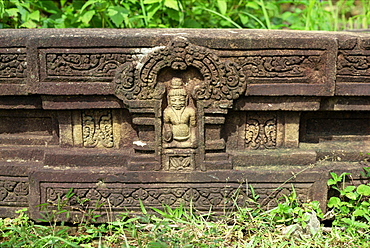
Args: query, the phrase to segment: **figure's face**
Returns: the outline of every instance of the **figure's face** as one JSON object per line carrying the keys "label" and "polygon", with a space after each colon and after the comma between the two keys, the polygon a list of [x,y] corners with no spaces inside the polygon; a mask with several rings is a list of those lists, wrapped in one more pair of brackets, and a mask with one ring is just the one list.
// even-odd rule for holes
{"label": "figure's face", "polygon": [[180,110],[185,107],[186,101],[186,97],[184,96],[170,96],[170,103],[171,107],[172,107],[176,110]]}

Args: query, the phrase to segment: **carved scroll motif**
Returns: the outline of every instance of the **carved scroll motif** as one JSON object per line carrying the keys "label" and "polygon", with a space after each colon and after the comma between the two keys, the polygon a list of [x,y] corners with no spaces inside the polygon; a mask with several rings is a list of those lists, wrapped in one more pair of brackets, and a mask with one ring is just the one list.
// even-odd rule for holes
{"label": "carved scroll motif", "polygon": [[248,77],[259,77],[270,78],[277,77],[281,78],[286,77],[306,77],[308,73],[306,72],[314,69],[318,69],[321,60],[320,56],[314,55],[301,55],[279,56],[273,55],[275,56],[254,56],[242,57],[237,60],[241,65],[243,69]]}
{"label": "carved scroll motif", "polygon": [[361,76],[369,76],[370,74],[370,55],[350,55],[341,53],[338,57],[337,74],[339,75],[343,75],[354,76],[352,75]]}
{"label": "carved scroll motif", "polygon": [[248,148],[253,149],[272,148],[276,148],[277,124],[276,115],[264,116],[253,115],[249,115],[247,120],[246,127],[246,143]]}
{"label": "carved scroll motif", "polygon": [[27,67],[26,54],[20,53],[10,53],[8,54],[0,54],[0,78],[24,78],[25,76],[25,72]]}
{"label": "carved scroll motif", "polygon": [[[81,200],[88,199],[89,203],[92,207],[94,202],[105,203],[109,204],[115,208],[138,207],[141,201],[146,206],[152,206],[159,207],[164,205],[177,206],[181,204],[191,204],[195,207],[208,209],[209,207],[218,208],[229,207],[233,206],[233,201],[225,201],[234,195],[238,191],[238,187],[226,188],[221,186],[209,187],[198,187],[196,188],[183,186],[146,188],[138,187],[131,187],[126,185],[119,189],[115,188],[97,189],[87,188],[73,189],[74,196],[68,199],[70,205],[79,205],[77,197]],[[64,199],[69,189],[54,187],[48,187],[46,190],[46,201],[51,202],[56,202],[60,199]],[[239,195],[241,196],[244,194],[240,192]]]}
{"label": "carved scroll motif", "polygon": [[0,181],[0,205],[16,205],[23,204],[28,202],[29,186],[28,182],[24,182],[8,180],[4,180],[6,181]]}
{"label": "carved scroll motif", "polygon": [[132,61],[132,56],[127,54],[115,53],[97,53],[93,54],[61,53],[46,53],[46,58],[47,76],[81,76],[104,77],[112,77],[116,71],[118,67],[128,61]]}
{"label": "carved scroll motif", "polygon": [[114,146],[113,133],[113,127],[112,114],[110,110],[92,110],[90,111],[86,111],[82,112],[82,119],[83,141],[83,146],[92,148],[93,147],[100,147],[111,148]]}
{"label": "carved scroll motif", "polygon": [[[51,187],[43,188],[45,197],[44,202],[49,202],[57,204],[58,199],[66,199],[71,206],[81,207],[80,203],[86,201],[87,205],[83,207],[94,207],[98,202],[104,206],[110,206],[116,209],[134,208],[139,207],[141,201],[145,206],[156,207],[162,207],[164,204],[170,206],[178,206],[181,204],[188,205],[192,204],[193,207],[207,210],[211,207],[214,209],[223,210],[227,207],[235,207],[235,203],[242,207],[245,202],[246,194],[235,184],[227,186],[214,183],[209,183],[208,185],[202,184],[198,184],[196,188],[186,184],[169,186],[162,185],[151,188],[143,188],[142,186],[125,184],[107,185],[107,188],[101,189],[91,187],[75,188],[73,190],[74,195],[67,199],[66,196],[71,188]],[[260,186],[257,184],[254,192],[260,196],[259,203],[265,206],[273,207],[277,205],[276,199],[283,195],[289,195],[292,189],[288,187],[279,187],[280,184],[273,183],[266,187],[266,183]],[[306,199],[310,188],[310,183],[305,183],[296,186],[295,190],[300,200]],[[234,196],[238,196],[236,200]]]}
{"label": "carved scroll motif", "polygon": [[133,100],[158,99],[163,95],[165,89],[163,85],[157,85],[157,76],[161,69],[168,67],[177,70],[183,71],[190,67],[196,67],[204,77],[202,83],[194,88],[193,97],[198,100],[206,100],[210,99],[217,100],[230,100],[238,98],[245,91],[245,77],[240,66],[231,61],[221,62],[217,56],[209,49],[191,44],[186,39],[178,38],[171,42],[165,48],[161,47],[148,54],[138,66],[133,63],[126,63],[118,69],[115,79],[116,85],[116,95],[122,99]]}

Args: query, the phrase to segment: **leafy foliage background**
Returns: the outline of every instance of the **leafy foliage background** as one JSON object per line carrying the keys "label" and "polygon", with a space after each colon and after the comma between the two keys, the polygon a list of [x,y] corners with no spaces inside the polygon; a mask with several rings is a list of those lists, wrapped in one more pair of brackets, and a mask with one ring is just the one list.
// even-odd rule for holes
{"label": "leafy foliage background", "polygon": [[251,0],[155,0],[2,0],[0,4],[0,28],[242,28],[265,29],[327,30],[334,31],[346,29],[368,29],[370,22],[370,1],[366,0]]}

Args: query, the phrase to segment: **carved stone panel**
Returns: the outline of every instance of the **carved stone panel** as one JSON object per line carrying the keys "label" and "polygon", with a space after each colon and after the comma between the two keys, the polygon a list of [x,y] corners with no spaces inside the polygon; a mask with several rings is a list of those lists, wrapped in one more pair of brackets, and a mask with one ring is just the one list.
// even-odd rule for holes
{"label": "carved stone panel", "polygon": [[208,185],[200,183],[198,184],[173,184],[169,185],[163,184],[126,184],[114,183],[105,184],[104,188],[97,187],[96,184],[83,183],[78,185],[65,183],[63,187],[59,186],[54,183],[41,183],[41,201],[46,202],[57,203],[58,199],[66,199],[66,195],[72,187],[75,195],[67,202],[73,207],[80,207],[77,198],[78,197],[80,202],[85,202],[90,206],[95,206],[96,203],[102,203],[104,208],[110,206],[115,210],[123,210],[127,208],[135,209],[140,206],[139,202],[141,201],[145,207],[150,207],[161,208],[164,204],[173,207],[182,204],[189,206],[191,205],[197,209],[202,210],[208,210],[211,208],[214,210],[221,210],[227,207],[232,207],[235,202],[231,199],[237,195],[240,197],[237,200],[240,205],[243,205],[244,192],[241,191],[238,184],[213,183]]}
{"label": "carved stone panel", "polygon": [[120,65],[133,60],[132,55],[133,50],[123,49],[47,49],[40,49],[39,52],[41,59],[40,63],[41,63],[42,68],[40,81],[54,81],[58,82],[63,81],[110,81],[114,76],[115,72]]}
{"label": "carved stone panel", "polygon": [[[226,117],[225,126],[227,140],[226,145],[228,150],[233,151],[260,150],[280,148],[299,148],[299,142],[300,112],[290,111],[292,112],[268,111],[233,111]],[[255,153],[248,152],[250,155]],[[272,150],[268,153],[272,154]]]}
{"label": "carved stone panel", "polygon": [[[47,202],[57,205],[59,199],[63,199],[67,200],[67,206],[75,209],[92,207],[101,204],[103,209],[109,208],[114,211],[119,211],[127,208],[134,209],[139,209],[140,201],[146,207],[160,208],[164,205],[175,207],[180,205],[191,206],[197,210],[216,211],[222,211],[234,207],[236,203],[240,207],[247,205],[247,197],[252,197],[252,192],[243,190],[243,185],[236,183],[210,183],[206,185],[202,183],[184,184],[149,184],[145,185],[141,184],[126,184],[112,183],[106,184],[103,188],[90,183],[70,184],[66,183],[61,187],[54,183],[41,183],[41,202]],[[292,187],[281,187],[281,184],[274,183],[270,184],[264,183],[252,183],[255,194],[260,196],[257,202],[264,208],[269,209],[276,207],[279,199],[292,193]],[[294,189],[298,199],[303,203],[312,200],[312,189],[313,183],[296,183]],[[75,193],[72,197],[67,199],[66,195],[70,192]],[[79,202],[85,202],[82,207]],[[254,203],[248,203],[251,207]],[[97,211],[102,209],[95,209]]]}
{"label": "carved stone panel", "polygon": [[24,178],[18,177],[20,178],[4,177],[0,177],[0,206],[27,206],[28,204],[29,186],[27,179],[23,177]]}
{"label": "carved stone panel", "polygon": [[82,119],[83,141],[83,146],[88,148],[99,147],[110,148],[114,147],[113,128],[113,123],[112,114],[111,110],[86,110],[82,112]]}
{"label": "carved stone panel", "polygon": [[277,147],[277,113],[263,113],[247,113],[247,119],[245,135],[245,139],[246,145],[248,149],[261,149],[266,148],[268,149]]}
{"label": "carved stone panel", "polygon": [[[0,215],[29,204],[33,218],[39,214],[39,204],[48,202],[57,203],[72,187],[75,197],[68,199],[72,209],[80,206],[79,199],[93,204],[100,202],[118,212],[125,210],[140,210],[140,202],[149,207],[192,205],[201,210],[215,209],[220,210],[235,208],[233,198],[242,206],[250,195],[249,188],[242,185],[246,182],[254,187],[262,205],[275,206],[276,199],[291,192],[290,182],[303,200],[317,199],[326,207],[326,179],[333,168],[348,169],[351,163],[357,169],[367,162],[370,136],[370,36],[366,34],[248,30],[113,30],[98,29],[90,30],[0,30],[0,189]],[[320,162],[333,154],[336,160],[326,166],[309,166]]]}
{"label": "carved stone panel", "polygon": [[232,51],[223,52],[223,56],[233,58],[242,68],[245,75],[248,79],[248,84],[247,95],[333,95],[334,91],[334,82],[331,71],[332,65],[328,58],[333,51],[312,48],[309,50],[272,49],[243,51]]}
{"label": "carved stone panel", "polygon": [[[337,65],[337,82],[336,95],[370,95],[370,48],[368,39],[362,39],[354,40],[352,38],[348,44],[342,44],[342,49],[338,50]],[[342,43],[344,42],[340,41]]]}
{"label": "carved stone panel", "polygon": [[24,95],[28,93],[27,83],[26,79],[28,75],[29,65],[26,64],[30,62],[27,56],[26,49],[23,47],[14,47],[15,45],[11,43],[3,43],[2,46],[10,46],[7,48],[0,48],[0,95],[6,95],[4,96],[15,95]]}
{"label": "carved stone panel", "polygon": [[24,48],[10,48],[6,49],[0,48],[0,83],[5,81],[7,83],[25,83],[22,79],[26,77],[27,62],[25,50]]}
{"label": "carved stone panel", "polygon": [[165,150],[164,151],[163,160],[164,170],[171,171],[191,171],[195,169],[195,150],[193,149],[167,149]]}

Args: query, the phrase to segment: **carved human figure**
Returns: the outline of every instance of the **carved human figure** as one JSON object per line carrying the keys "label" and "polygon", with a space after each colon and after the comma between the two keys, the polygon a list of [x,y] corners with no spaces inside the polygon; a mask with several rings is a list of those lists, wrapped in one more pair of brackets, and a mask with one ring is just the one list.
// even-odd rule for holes
{"label": "carved human figure", "polygon": [[196,124],[196,113],[193,107],[188,106],[188,95],[183,85],[183,81],[179,78],[173,78],[171,81],[171,85],[170,89],[168,93],[168,105],[164,111],[164,128],[163,133],[164,147],[195,148],[196,144],[195,142],[196,138],[196,134],[195,130]]}

